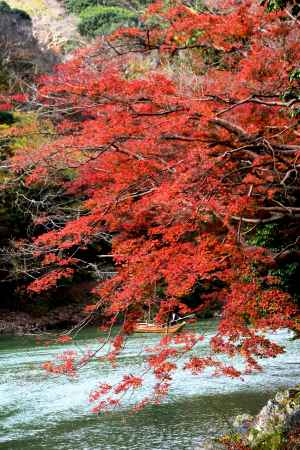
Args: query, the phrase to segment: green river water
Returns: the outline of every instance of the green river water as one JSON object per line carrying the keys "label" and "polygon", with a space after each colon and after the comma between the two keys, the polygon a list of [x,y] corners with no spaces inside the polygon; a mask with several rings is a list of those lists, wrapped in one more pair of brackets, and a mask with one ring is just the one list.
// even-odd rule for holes
{"label": "green river water", "polygon": [[[96,416],[90,413],[91,406],[88,402],[89,393],[100,382],[114,383],[125,373],[138,374],[142,367],[145,355],[141,350],[141,346],[153,346],[160,338],[155,335],[133,335],[128,342],[120,366],[114,369],[95,361],[84,367],[79,377],[71,381],[65,378],[47,375],[40,367],[43,362],[54,358],[57,353],[67,349],[94,348],[97,343],[97,329],[86,330],[77,341],[70,345],[45,347],[37,345],[32,337],[0,337],[0,448],[7,450],[179,450],[201,450],[205,438],[219,435],[229,430],[232,418],[239,413],[256,413],[275,390],[297,384],[300,379],[300,341],[290,341],[290,335],[285,329],[273,336],[276,341],[286,345],[287,351],[279,357],[264,362],[265,372],[248,376],[243,379],[213,378],[209,375],[195,376],[182,371],[177,374],[169,398],[159,406],[152,406],[134,415],[129,414],[131,398],[123,408],[108,415]],[[194,324],[199,332],[205,327],[206,331],[206,339],[194,353],[203,354],[208,351],[208,340],[216,325],[215,321]],[[136,399],[146,395],[153,381],[150,377],[141,392],[136,394]]]}

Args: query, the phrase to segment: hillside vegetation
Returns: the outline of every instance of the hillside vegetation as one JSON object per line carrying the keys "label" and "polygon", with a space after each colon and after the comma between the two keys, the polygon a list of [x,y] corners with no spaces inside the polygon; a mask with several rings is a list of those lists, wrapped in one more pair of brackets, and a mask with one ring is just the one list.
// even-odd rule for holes
{"label": "hillside vegetation", "polygon": [[149,2],[148,0],[114,0],[110,1],[104,0],[65,0],[65,4],[68,11],[78,15],[80,20],[78,27],[79,32],[84,36],[91,38],[101,35],[109,34],[120,27],[131,27],[139,25],[139,17]]}

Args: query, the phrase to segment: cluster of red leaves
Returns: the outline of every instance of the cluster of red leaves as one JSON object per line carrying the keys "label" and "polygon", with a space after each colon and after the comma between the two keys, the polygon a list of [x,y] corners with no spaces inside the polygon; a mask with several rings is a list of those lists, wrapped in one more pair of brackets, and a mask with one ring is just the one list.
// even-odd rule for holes
{"label": "cluster of red leaves", "polygon": [[24,94],[18,93],[20,94],[9,94],[3,95],[5,94],[0,94],[0,111],[9,111],[13,109],[16,105],[19,105],[24,103],[28,100],[28,96]]}
{"label": "cluster of red leaves", "polygon": [[[222,9],[227,14],[215,14],[199,13],[177,1],[169,2],[170,7],[166,7],[166,2],[158,0],[151,5],[144,16],[144,25],[147,29],[147,38],[145,41],[145,35],[137,29],[130,29],[118,30],[111,37],[112,43],[121,38],[120,46],[123,47],[124,39],[134,39],[136,45],[144,44],[147,49],[159,48],[163,52],[172,52],[189,47],[198,48],[213,48],[224,51],[241,48],[242,46],[241,40],[245,39],[252,34],[256,23],[251,20],[250,12],[253,6],[253,2],[246,1],[238,7],[233,7],[233,2],[229,1],[223,2]],[[229,22],[232,26],[228,27]],[[245,20],[246,14],[248,18]]]}
{"label": "cluster of red leaves", "polygon": [[[126,392],[131,389],[138,389],[143,385],[143,380],[141,377],[130,375],[124,375],[123,380],[115,386],[105,383],[100,384],[97,389],[91,392],[89,400],[93,403],[97,402],[96,406],[93,407],[93,412],[99,412],[104,409],[111,407],[117,406],[120,404],[120,400],[116,397],[112,397],[111,395],[117,396]],[[105,397],[105,399],[102,398]]]}
{"label": "cluster of red leaves", "polygon": [[[217,334],[210,342],[214,354],[222,352],[232,356],[240,354],[246,359],[246,371],[259,368],[255,358],[275,356],[283,350],[259,335],[256,331],[288,327],[299,330],[299,311],[291,299],[271,282],[267,268],[275,263],[274,256],[268,249],[251,246],[247,243],[246,234],[260,224],[297,219],[298,206],[293,203],[296,186],[293,175],[299,166],[299,121],[292,112],[299,102],[282,100],[283,93],[298,88],[298,81],[290,79],[289,74],[297,68],[300,54],[300,29],[296,22],[280,13],[267,15],[257,2],[225,2],[223,11],[199,13],[179,4],[168,8],[160,2],[151,6],[145,17],[145,23],[157,15],[163,25],[150,27],[144,31],[132,29],[118,32],[110,38],[119,55],[111,62],[107,56],[107,48],[98,46],[79,52],[72,60],[58,67],[55,73],[42,79],[38,99],[50,111],[59,111],[62,119],[57,127],[60,138],[41,149],[17,153],[13,160],[17,171],[33,170],[26,179],[29,185],[47,174],[52,181],[82,201],[86,214],[35,239],[36,254],[58,253],[65,263],[73,252],[94,241],[101,231],[112,235],[112,256],[117,267],[117,275],[95,288],[94,292],[101,300],[101,307],[109,325],[116,315],[124,315],[124,332],[130,332],[135,321],[143,316],[143,307],[150,304],[157,313],[156,320],[163,323],[176,307],[184,314],[189,311],[182,299],[191,293],[198,282],[208,287],[218,283],[219,288],[201,295],[198,308],[219,302],[222,306],[222,317]],[[119,53],[124,52],[148,52],[154,49],[171,55],[184,49],[195,50],[211,49],[218,53],[218,64],[207,64],[204,53],[198,52],[195,56],[203,65],[198,87],[180,86],[157,71],[150,71],[142,78],[128,77],[126,71],[130,58]],[[162,349],[148,359],[149,366],[158,379],[156,393],[158,397],[166,393],[176,365],[172,360],[177,354]],[[57,268],[35,281],[28,289],[38,292],[53,286],[63,277],[72,276],[74,270],[57,261]],[[191,358],[186,367],[196,374],[208,367],[214,367],[216,374],[238,376],[239,372],[213,358]],[[135,377],[122,380],[118,393],[139,385]],[[65,168],[76,170],[76,178],[67,182],[60,176]],[[113,362],[122,347],[121,342],[106,356]],[[186,348],[192,348],[191,338],[185,335],[182,339]],[[102,407],[118,400],[111,398]]]}
{"label": "cluster of red leaves", "polygon": [[64,278],[68,278],[72,276],[74,272],[74,270],[70,268],[67,268],[63,269],[57,269],[50,271],[52,272],[47,273],[31,283],[28,289],[29,291],[34,293],[34,292],[38,293],[42,291],[43,290],[48,289],[57,285],[58,281]]}
{"label": "cluster of red leaves", "polygon": [[[135,390],[140,389],[144,386],[144,376],[150,372],[154,375],[157,380],[153,387],[153,391],[151,396],[144,398],[133,405],[132,410],[136,412],[149,404],[158,404],[168,395],[173,375],[177,367],[176,360],[182,357],[182,355],[188,352],[204,339],[204,337],[192,333],[175,336],[165,335],[155,347],[145,349],[145,352],[150,354],[146,359],[143,372],[137,376],[132,374],[124,375],[120,381],[114,385],[106,383],[101,383],[90,395],[90,402],[97,403],[93,408],[94,412],[98,413],[104,409],[106,410],[116,406],[120,405],[122,398],[127,394],[132,394]],[[119,355],[124,345],[123,337],[119,335],[114,338],[112,342],[115,354],[113,364],[116,365],[116,356]],[[103,356],[99,357],[100,361],[110,361],[112,351]]]}
{"label": "cluster of red leaves", "polygon": [[75,376],[76,374],[76,362],[77,354],[76,352],[67,350],[65,352],[58,356],[58,359],[62,362],[56,363],[52,361],[44,362],[43,367],[47,372],[55,374],[62,374],[70,376]]}
{"label": "cluster of red leaves", "polygon": [[247,446],[241,442],[235,442],[233,441],[229,438],[225,438],[221,439],[222,444],[224,445],[227,450],[251,450],[249,446]]}

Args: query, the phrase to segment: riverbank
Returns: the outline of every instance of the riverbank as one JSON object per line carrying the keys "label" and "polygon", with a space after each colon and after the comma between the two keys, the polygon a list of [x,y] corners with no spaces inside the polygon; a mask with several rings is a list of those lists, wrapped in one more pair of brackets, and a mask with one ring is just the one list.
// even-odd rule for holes
{"label": "riverbank", "polygon": [[51,310],[46,313],[38,315],[25,312],[20,312],[5,310],[0,310],[0,335],[14,335],[35,334],[47,331],[66,329],[71,327],[81,322],[86,316],[86,314],[83,310],[83,306],[76,304],[70,304],[68,305],[59,307]]}
{"label": "riverbank", "polygon": [[244,414],[237,416],[233,424],[237,431],[224,438],[224,440],[232,450],[240,448],[258,450],[300,450],[300,384],[294,387],[283,391],[277,392],[275,396],[268,401],[258,414],[254,417],[248,414]]}

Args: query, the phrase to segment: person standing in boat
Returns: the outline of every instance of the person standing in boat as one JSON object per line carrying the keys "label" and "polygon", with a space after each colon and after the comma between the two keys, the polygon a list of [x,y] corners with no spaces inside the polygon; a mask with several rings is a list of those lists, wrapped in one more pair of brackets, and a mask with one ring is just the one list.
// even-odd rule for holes
{"label": "person standing in boat", "polygon": [[169,325],[175,325],[181,318],[181,317],[178,312],[178,310],[176,310],[171,313],[171,319],[170,317]]}

